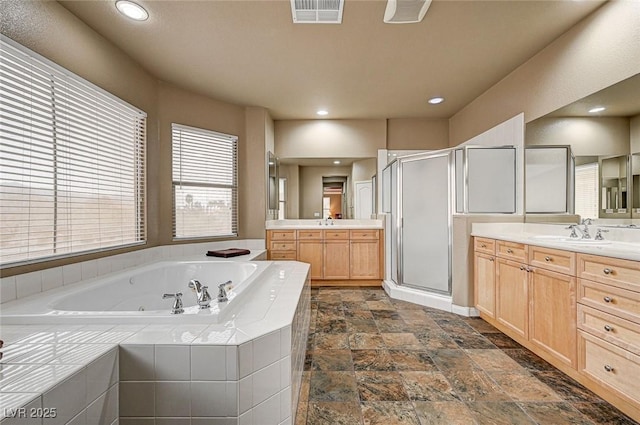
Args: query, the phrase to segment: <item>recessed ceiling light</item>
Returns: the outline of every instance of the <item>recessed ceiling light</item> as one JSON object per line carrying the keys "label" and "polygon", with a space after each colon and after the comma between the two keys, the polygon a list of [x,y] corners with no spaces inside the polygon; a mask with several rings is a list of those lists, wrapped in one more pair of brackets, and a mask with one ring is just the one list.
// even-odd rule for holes
{"label": "recessed ceiling light", "polygon": [[333,164],[338,165],[342,162],[338,160],[334,160],[336,161],[333,161]]}
{"label": "recessed ceiling light", "polygon": [[587,112],[592,113],[594,113],[601,112],[607,109],[606,108],[601,106],[600,106],[592,108]]}
{"label": "recessed ceiling light", "polygon": [[143,21],[148,19],[149,15],[147,11],[143,7],[138,4],[128,0],[118,0],[115,4],[119,12],[128,17],[135,20],[139,21]]}
{"label": "recessed ceiling light", "polygon": [[317,115],[324,116],[328,115],[328,111],[326,110],[318,110],[317,113]]}
{"label": "recessed ceiling light", "polygon": [[428,100],[428,103],[434,105],[439,104],[445,101],[443,97],[433,97]]}

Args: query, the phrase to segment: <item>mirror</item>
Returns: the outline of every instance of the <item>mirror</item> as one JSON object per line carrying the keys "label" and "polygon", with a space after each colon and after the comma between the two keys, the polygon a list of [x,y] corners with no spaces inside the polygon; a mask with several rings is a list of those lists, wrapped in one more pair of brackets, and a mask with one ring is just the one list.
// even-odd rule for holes
{"label": "mirror", "polygon": [[[575,180],[575,213],[582,217],[616,219],[640,218],[640,203],[638,175],[640,148],[640,74],[629,78],[526,124],[525,147],[569,145],[575,158],[574,174],[567,177]],[[606,109],[594,109],[599,106]]]}
{"label": "mirror", "polygon": [[631,196],[632,204],[632,217],[640,218],[640,153],[634,153],[631,157],[631,188],[633,192]]}
{"label": "mirror", "polygon": [[372,178],[377,172],[377,163],[376,158],[352,158],[340,157],[338,158],[279,158],[278,178],[282,196],[280,200],[283,207],[283,214],[278,218],[293,219],[324,219],[330,216],[333,219],[370,218],[375,195]]}
{"label": "mirror", "polygon": [[616,215],[621,214],[627,215],[628,208],[627,203],[628,194],[627,189],[629,156],[626,155],[609,158],[604,158],[600,160],[600,187],[601,195],[599,204],[600,206],[600,217],[604,218],[612,214]]}
{"label": "mirror", "polygon": [[278,172],[278,160],[272,152],[268,152],[267,167],[268,165],[268,185],[267,190],[268,206],[268,210],[273,211],[279,209],[278,202],[279,187]]}

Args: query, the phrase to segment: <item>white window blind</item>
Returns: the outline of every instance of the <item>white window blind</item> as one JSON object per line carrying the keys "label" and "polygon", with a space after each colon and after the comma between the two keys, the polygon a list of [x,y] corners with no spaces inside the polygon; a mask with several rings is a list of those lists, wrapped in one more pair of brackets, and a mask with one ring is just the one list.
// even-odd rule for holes
{"label": "white window blind", "polygon": [[3,36],[0,46],[0,264],[21,263],[140,243],[145,239],[144,213],[146,114],[59,66]]}
{"label": "white window blind", "polygon": [[598,218],[598,163],[589,163],[591,164],[580,165],[575,167],[575,214],[579,215],[583,218]]}
{"label": "white window blind", "polygon": [[211,131],[173,123],[172,128],[174,221],[174,238],[191,238],[237,236],[238,229],[237,218],[237,137]]}

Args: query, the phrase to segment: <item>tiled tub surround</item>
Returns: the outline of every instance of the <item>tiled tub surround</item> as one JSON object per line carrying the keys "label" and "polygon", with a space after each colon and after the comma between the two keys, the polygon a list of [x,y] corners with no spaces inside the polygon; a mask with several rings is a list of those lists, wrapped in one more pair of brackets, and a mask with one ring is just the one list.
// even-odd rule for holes
{"label": "tiled tub surround", "polygon": [[211,242],[154,247],[87,261],[72,264],[14,276],[0,278],[0,304],[61,287],[87,282],[92,279],[127,269],[165,260],[192,258],[202,259],[207,251],[232,247],[249,249],[251,254],[234,258],[234,261],[261,260],[267,258],[263,239],[252,239],[246,240]]}
{"label": "tiled tub surround", "polygon": [[[274,263],[268,268],[259,285],[243,301],[243,306],[232,319],[220,324],[181,324],[179,315],[175,324],[83,324],[80,318],[75,325],[7,325],[0,328],[1,337],[5,342],[0,379],[0,412],[3,424],[89,424],[110,425],[115,421],[131,424],[173,423],[242,424],[289,424],[295,412],[302,373],[310,312],[308,266],[300,263]],[[56,418],[20,418],[23,407],[28,417],[31,407],[56,407]],[[261,302],[260,297],[268,299],[271,305],[260,320],[250,313]],[[95,381],[108,378],[108,391],[89,390]],[[33,410],[33,416],[43,415],[47,410]],[[107,359],[112,359],[111,368],[106,367]]]}

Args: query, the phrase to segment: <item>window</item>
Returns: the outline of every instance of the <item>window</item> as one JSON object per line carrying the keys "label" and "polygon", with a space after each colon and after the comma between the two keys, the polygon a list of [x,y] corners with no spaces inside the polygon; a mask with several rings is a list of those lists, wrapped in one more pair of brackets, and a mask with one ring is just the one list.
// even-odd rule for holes
{"label": "window", "polygon": [[141,243],[145,240],[144,213],[146,114],[110,94],[7,38],[0,36],[0,262],[13,265],[56,257]]}
{"label": "window", "polygon": [[222,237],[229,236],[237,236],[237,138],[238,137],[172,123],[173,168],[174,238]]}
{"label": "window", "polygon": [[286,178],[279,178],[279,186],[278,191],[279,189],[278,216],[278,220],[285,219],[286,215]]}
{"label": "window", "polygon": [[583,218],[598,218],[598,163],[590,163],[575,167],[575,213]]}

